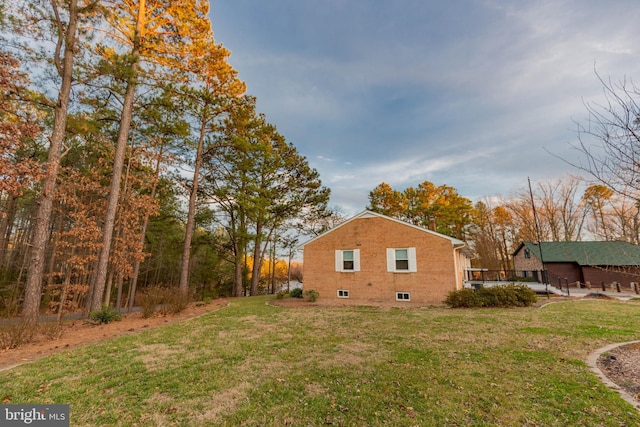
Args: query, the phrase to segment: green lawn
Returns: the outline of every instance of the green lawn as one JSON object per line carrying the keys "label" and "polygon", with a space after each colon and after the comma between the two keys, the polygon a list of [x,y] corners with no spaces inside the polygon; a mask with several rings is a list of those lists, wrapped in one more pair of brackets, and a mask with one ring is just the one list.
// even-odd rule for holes
{"label": "green lawn", "polygon": [[78,349],[0,373],[0,399],[14,403],[70,403],[72,426],[163,426],[170,425],[193,426],[379,426],[640,426],[640,413],[603,385],[590,371],[584,361],[590,352],[607,344],[640,339],[640,302],[582,301],[555,303],[542,308],[458,310],[440,308],[379,310],[374,308],[310,309],[285,309],[266,305],[267,297],[232,300],[230,306],[196,319]]}

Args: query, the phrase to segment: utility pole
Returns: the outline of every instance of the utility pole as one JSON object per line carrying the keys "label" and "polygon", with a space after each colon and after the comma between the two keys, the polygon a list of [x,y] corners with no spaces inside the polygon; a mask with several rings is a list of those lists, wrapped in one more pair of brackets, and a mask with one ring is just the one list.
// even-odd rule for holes
{"label": "utility pole", "polygon": [[533,195],[530,178],[528,176],[528,184],[531,201],[533,213],[536,233],[540,255],[540,260],[542,265],[542,269],[541,273],[543,282],[545,285],[545,291],[549,300],[548,281],[546,277],[542,245],[540,234],[540,229]]}

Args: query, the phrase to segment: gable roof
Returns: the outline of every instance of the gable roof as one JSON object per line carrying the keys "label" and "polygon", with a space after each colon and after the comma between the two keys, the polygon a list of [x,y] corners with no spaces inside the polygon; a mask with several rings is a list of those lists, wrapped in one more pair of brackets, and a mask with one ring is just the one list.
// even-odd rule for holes
{"label": "gable roof", "polygon": [[620,241],[582,241],[578,242],[543,242],[539,243],[529,242],[522,242],[513,254],[515,256],[523,247],[527,248],[540,260],[540,247],[542,247],[542,256],[545,263],[558,262],[574,262],[580,265],[619,266],[636,266],[640,265],[640,246]]}
{"label": "gable roof", "polygon": [[352,217],[329,230],[303,243],[296,248],[299,249],[312,242],[319,239],[328,234],[358,219],[367,218],[380,218],[398,223],[424,232],[429,234],[449,240],[454,247],[461,247],[466,245],[466,243],[460,240],[425,228],[394,218],[378,213],[367,210],[365,210]]}

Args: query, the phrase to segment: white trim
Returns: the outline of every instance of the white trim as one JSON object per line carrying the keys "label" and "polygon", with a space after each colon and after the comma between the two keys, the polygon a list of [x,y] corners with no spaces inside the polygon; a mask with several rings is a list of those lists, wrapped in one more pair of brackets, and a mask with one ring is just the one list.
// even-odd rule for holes
{"label": "white trim", "polygon": [[[387,268],[387,272],[404,273],[410,273],[417,272],[417,266],[416,247],[409,247],[407,248],[386,248]],[[396,250],[400,250],[407,250],[408,262],[408,269],[404,269],[400,270],[396,268]]]}
{"label": "white trim", "polygon": [[386,259],[387,257],[387,272],[394,272],[395,270],[395,249],[393,248],[387,248],[386,250],[387,254]]}
{"label": "white trim", "polygon": [[[343,250],[335,250],[335,272],[360,272],[360,249],[345,249]],[[345,251],[349,251],[353,252],[353,269],[344,269],[344,259],[343,255]]]}
{"label": "white trim", "polygon": [[354,260],[354,267],[353,271],[355,272],[359,272],[360,270],[360,251],[359,249],[355,249],[353,250]]}
{"label": "white trim", "polygon": [[335,250],[335,272],[339,272],[343,271],[343,267],[342,250]]}
{"label": "white trim", "polygon": [[407,247],[408,253],[408,268],[409,272],[417,272],[417,267],[416,248],[414,247],[409,247],[408,249]]}
{"label": "white trim", "polygon": [[[347,299],[349,298],[349,290],[339,289],[337,291],[337,296],[338,298]],[[341,297],[340,293],[344,294]]]}
{"label": "white trim", "polygon": [[[409,292],[396,292],[396,301],[401,301],[403,302],[407,301],[411,301],[411,293]],[[402,298],[399,298],[399,296],[402,296]],[[407,298],[404,298],[404,296],[407,296]]]}

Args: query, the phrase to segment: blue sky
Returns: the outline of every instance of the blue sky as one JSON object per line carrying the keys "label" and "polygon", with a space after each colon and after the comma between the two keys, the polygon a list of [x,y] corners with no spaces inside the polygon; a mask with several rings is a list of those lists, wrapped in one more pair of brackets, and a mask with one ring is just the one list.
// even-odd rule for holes
{"label": "blue sky", "polygon": [[383,181],[400,190],[427,180],[456,187],[460,194],[476,201],[485,197],[508,196],[526,185],[528,177],[538,182],[578,172],[547,152],[572,160],[578,153],[569,146],[577,141],[575,121],[584,122],[587,114],[583,103],[603,101],[602,90],[593,69],[606,79],[640,78],[640,8],[635,0],[538,0],[534,1],[464,0],[212,0],[211,13],[216,41],[232,51],[230,62],[258,100],[258,109],[309,161],[332,192],[331,204],[351,215],[367,207],[369,191]]}

